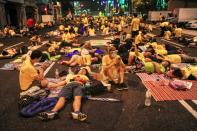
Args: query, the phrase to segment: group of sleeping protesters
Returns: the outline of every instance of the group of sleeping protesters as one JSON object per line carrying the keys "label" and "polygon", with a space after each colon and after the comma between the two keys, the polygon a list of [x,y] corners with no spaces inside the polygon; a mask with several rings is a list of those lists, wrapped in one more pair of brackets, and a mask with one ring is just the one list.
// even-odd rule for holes
{"label": "group of sleeping protesters", "polygon": [[[197,58],[189,56],[180,49],[169,44],[157,43],[156,38],[148,35],[152,32],[152,28],[151,24],[143,23],[141,19],[135,13],[133,17],[119,16],[115,16],[111,18],[101,17],[96,18],[89,16],[74,17],[71,22],[59,26],[57,30],[48,32],[47,37],[59,36],[61,42],[55,41],[49,41],[46,45],[48,49],[46,51],[34,50],[26,54],[22,64],[19,69],[19,80],[21,92],[21,99],[29,93],[32,93],[35,87],[40,87],[40,90],[46,90],[49,92],[56,92],[55,96],[58,100],[51,104],[50,109],[42,106],[43,110],[39,109],[36,115],[42,120],[50,120],[55,118],[58,116],[58,112],[63,108],[66,102],[73,99],[73,112],[71,112],[72,118],[81,121],[87,120],[87,115],[81,112],[82,99],[86,98],[88,88],[94,89],[101,88],[112,93],[116,89],[120,91],[127,90],[128,88],[125,81],[125,73],[129,73],[144,72],[149,74],[154,73],[162,74],[162,73],[171,78],[197,80],[197,66],[194,64],[197,62]],[[165,25],[165,21],[161,21],[162,37],[169,39],[174,39],[171,37],[182,37],[181,29],[169,23]],[[44,72],[50,65],[46,60],[50,61],[52,57],[57,57],[62,59],[52,59],[52,61],[58,61],[59,67],[60,65],[65,68],[58,73],[57,69],[55,74],[58,79],[57,81],[45,78]],[[89,39],[98,35],[112,40],[107,42],[101,47],[92,46],[93,43],[89,42],[82,43],[77,39],[81,37],[88,37]],[[29,109],[28,111],[35,110],[35,106],[32,110],[31,105],[36,103],[32,103],[23,107],[22,111]],[[177,66],[181,63],[190,63],[185,67]],[[173,27],[173,32],[170,37],[168,28]],[[39,67],[35,67],[35,63],[41,62],[45,61]],[[39,41],[40,43],[39,37],[35,37],[32,42],[33,43]],[[43,103],[40,105],[49,107],[50,103]]]}

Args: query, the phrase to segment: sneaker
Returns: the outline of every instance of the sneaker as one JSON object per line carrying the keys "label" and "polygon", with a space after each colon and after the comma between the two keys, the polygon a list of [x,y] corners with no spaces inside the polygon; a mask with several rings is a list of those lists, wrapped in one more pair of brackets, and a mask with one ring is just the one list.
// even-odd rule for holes
{"label": "sneaker", "polygon": [[58,113],[54,111],[51,111],[47,112],[42,112],[38,114],[38,118],[44,121],[47,120],[51,120],[56,118]]}
{"label": "sneaker", "polygon": [[84,114],[80,112],[78,113],[72,112],[71,115],[72,113],[72,118],[76,120],[83,121],[85,121],[87,119],[87,115]]}
{"label": "sneaker", "polygon": [[120,91],[124,90],[128,90],[128,88],[125,83],[122,83],[118,85],[117,90]]}

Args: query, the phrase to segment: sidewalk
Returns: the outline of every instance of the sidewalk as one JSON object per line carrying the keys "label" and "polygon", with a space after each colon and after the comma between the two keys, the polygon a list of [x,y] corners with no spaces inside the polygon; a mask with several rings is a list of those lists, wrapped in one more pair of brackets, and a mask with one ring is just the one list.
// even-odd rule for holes
{"label": "sidewalk", "polygon": [[[193,36],[197,36],[197,30],[195,30],[183,29],[183,34],[186,35]],[[157,25],[152,25],[153,28],[159,28],[159,26]]]}
{"label": "sidewalk", "polygon": [[183,34],[184,34],[192,36],[197,36],[197,30],[195,30],[183,29]]}

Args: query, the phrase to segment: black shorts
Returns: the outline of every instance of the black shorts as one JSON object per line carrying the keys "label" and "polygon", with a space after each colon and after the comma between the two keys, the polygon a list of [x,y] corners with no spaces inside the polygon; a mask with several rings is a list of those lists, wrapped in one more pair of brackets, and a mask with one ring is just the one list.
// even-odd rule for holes
{"label": "black shorts", "polygon": [[83,98],[84,94],[83,87],[84,89],[83,85],[77,82],[70,82],[72,83],[68,83],[65,87],[63,87],[58,96],[61,97],[65,97],[67,99],[71,99],[76,96],[82,96]]}

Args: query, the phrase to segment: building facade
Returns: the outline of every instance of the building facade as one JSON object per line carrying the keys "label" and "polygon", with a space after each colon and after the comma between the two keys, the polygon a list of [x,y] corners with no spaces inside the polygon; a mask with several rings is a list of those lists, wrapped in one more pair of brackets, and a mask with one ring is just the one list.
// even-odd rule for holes
{"label": "building facade", "polygon": [[26,25],[26,20],[29,18],[34,18],[36,21],[37,17],[38,17],[36,12],[37,8],[35,1],[36,0],[0,0],[0,13],[1,11],[0,20],[0,26],[2,26],[3,27],[7,25],[16,27],[21,28]]}
{"label": "building facade", "polygon": [[197,0],[168,0],[168,10],[172,10],[171,11],[177,8],[197,8]]}

